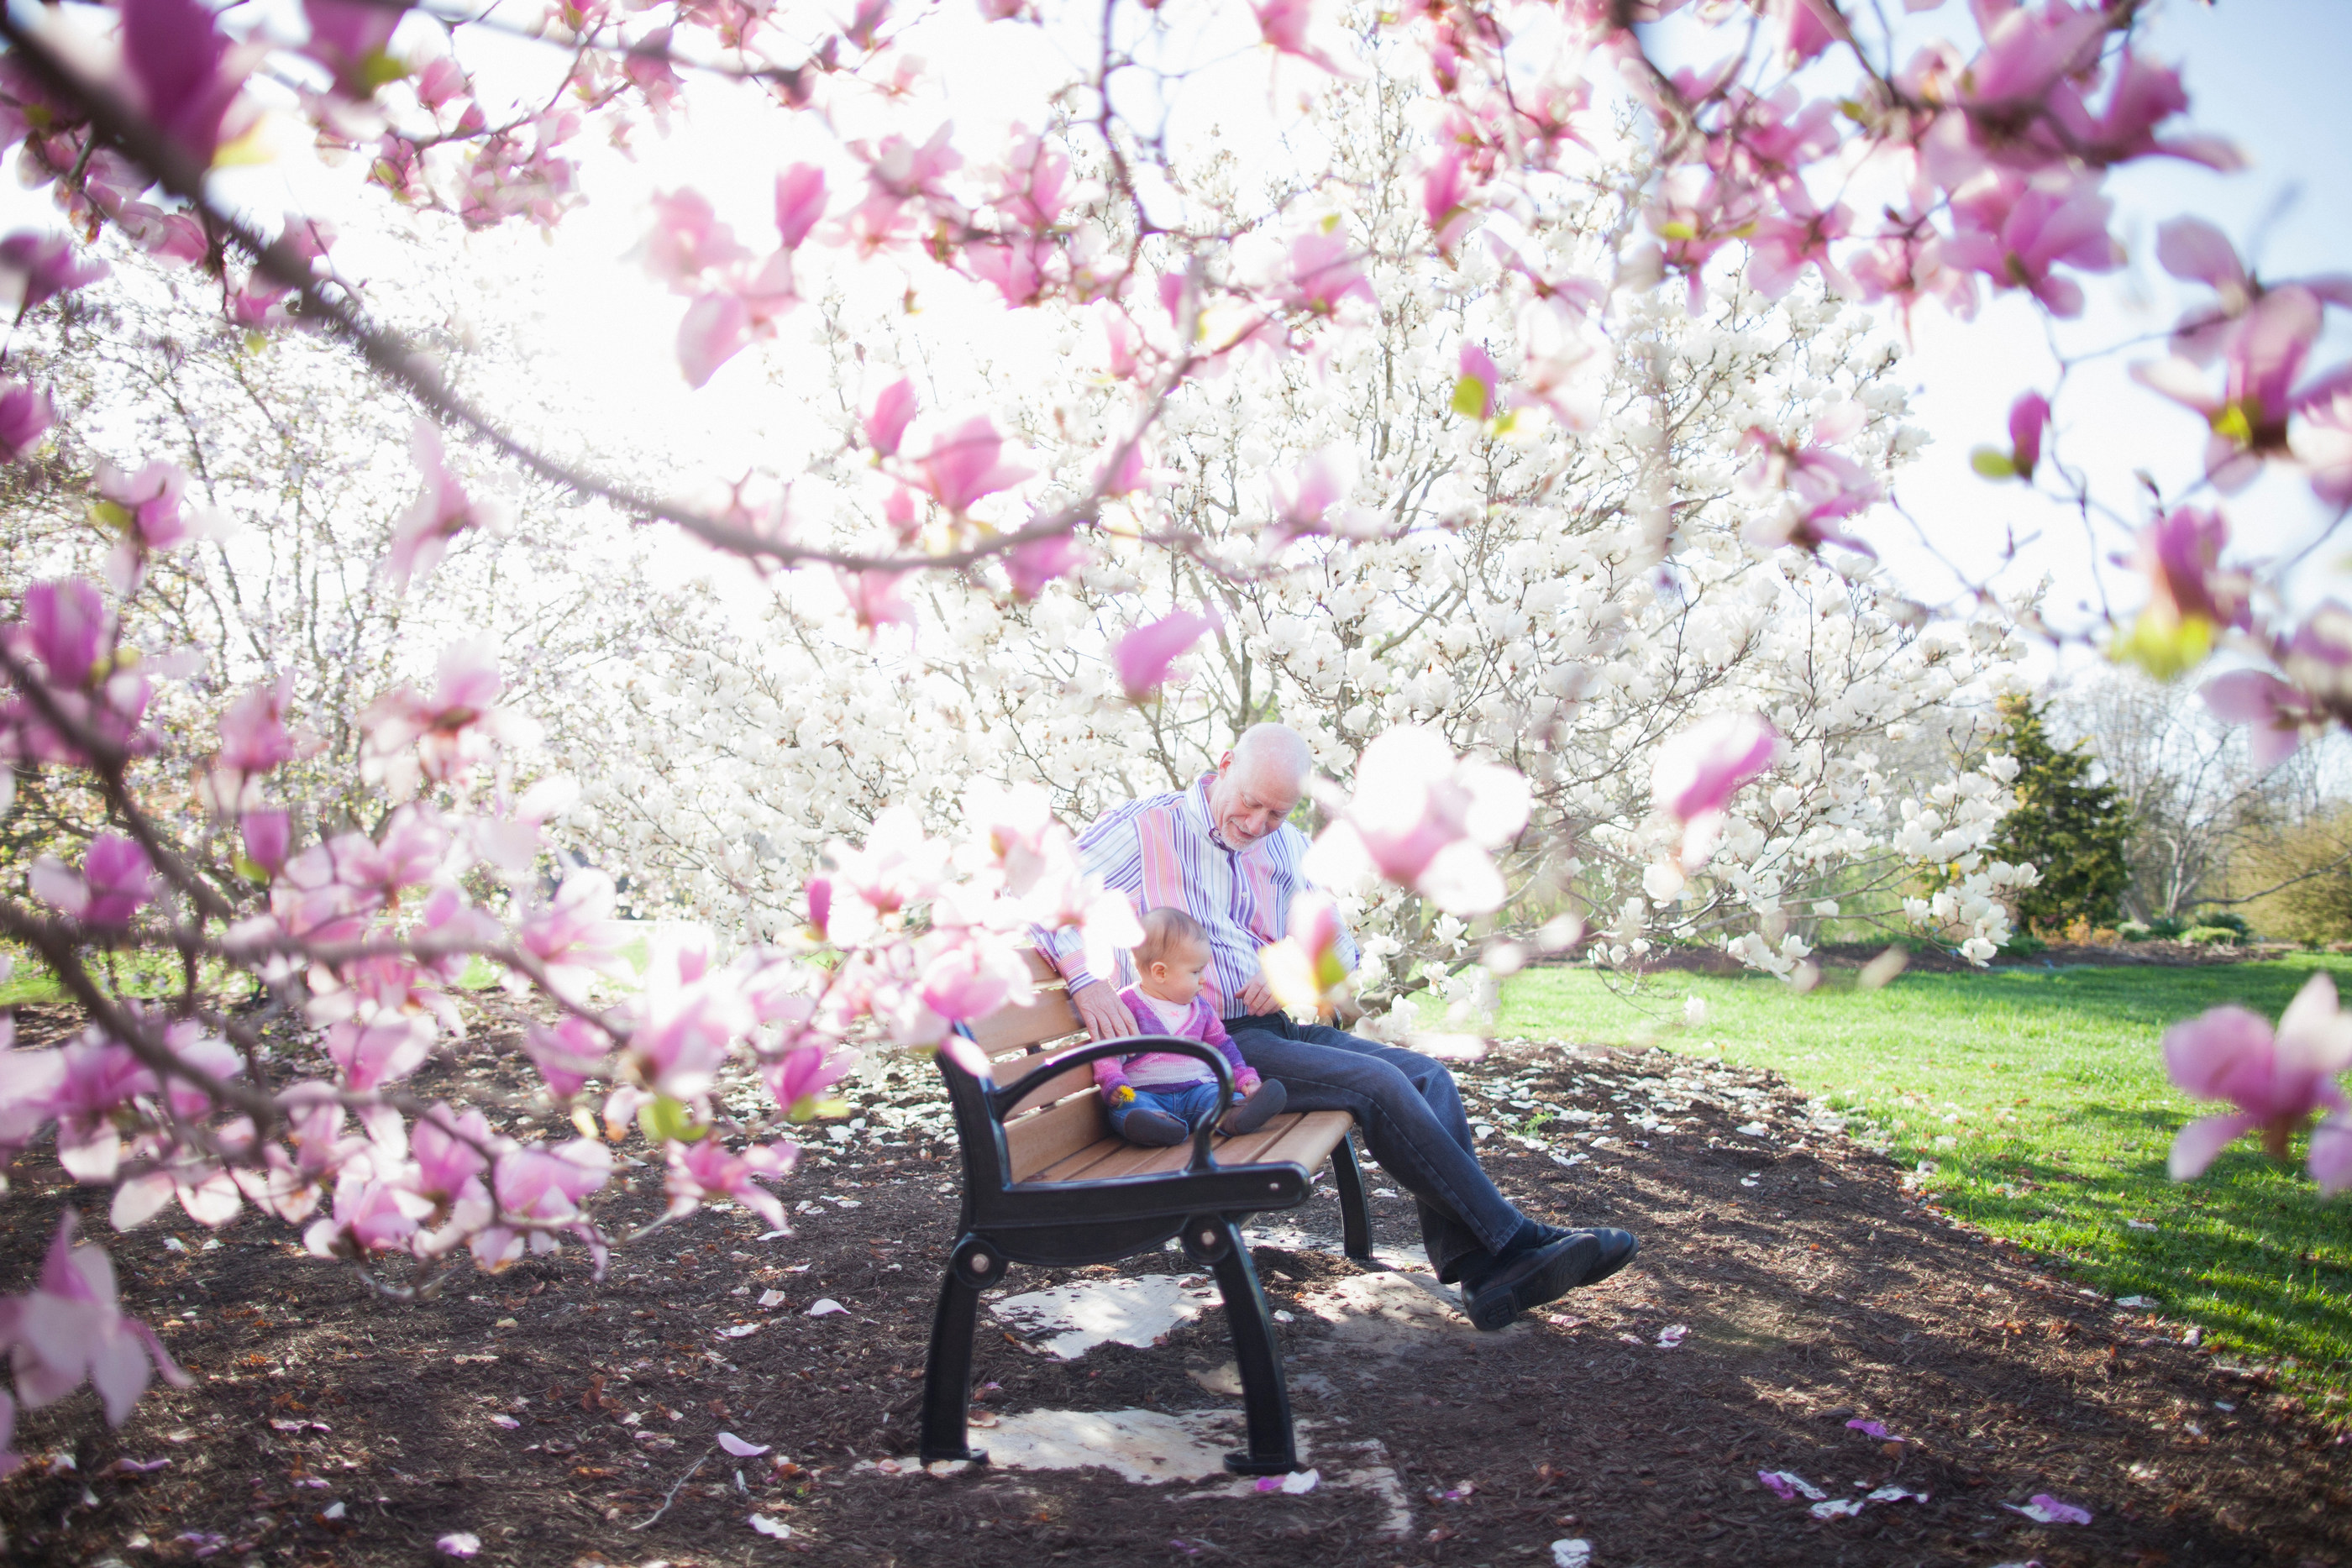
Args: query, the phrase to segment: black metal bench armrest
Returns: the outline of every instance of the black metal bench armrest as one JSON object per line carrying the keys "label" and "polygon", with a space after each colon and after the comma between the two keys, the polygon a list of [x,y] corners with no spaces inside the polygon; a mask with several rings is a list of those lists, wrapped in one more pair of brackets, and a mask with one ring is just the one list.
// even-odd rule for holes
{"label": "black metal bench armrest", "polygon": [[1097,1042],[1056,1055],[1009,1085],[986,1091],[991,1112],[999,1121],[1028,1093],[1064,1071],[1107,1057],[1135,1054],[1145,1051],[1192,1056],[1210,1065],[1221,1091],[1215,1113],[1202,1120],[1193,1134],[1193,1152],[1186,1168],[1189,1174],[1216,1169],[1211,1152],[1213,1133],[1234,1100],[1232,1069],[1221,1052],[1202,1042],[1166,1035],[1139,1035]]}

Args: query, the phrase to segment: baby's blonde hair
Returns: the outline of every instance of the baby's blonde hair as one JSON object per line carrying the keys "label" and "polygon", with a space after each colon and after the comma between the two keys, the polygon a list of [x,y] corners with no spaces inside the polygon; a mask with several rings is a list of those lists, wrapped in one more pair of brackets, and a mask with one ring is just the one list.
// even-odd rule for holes
{"label": "baby's blonde hair", "polygon": [[1181,908],[1161,905],[1148,912],[1141,919],[1143,939],[1133,948],[1133,958],[1139,975],[1147,972],[1151,964],[1167,956],[1171,950],[1197,945],[1204,948],[1208,946],[1207,931],[1200,923]]}

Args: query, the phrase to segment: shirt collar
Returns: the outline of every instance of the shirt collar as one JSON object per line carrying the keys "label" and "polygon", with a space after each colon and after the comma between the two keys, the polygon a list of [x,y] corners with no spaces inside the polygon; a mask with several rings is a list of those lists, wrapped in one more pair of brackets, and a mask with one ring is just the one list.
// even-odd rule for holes
{"label": "shirt collar", "polygon": [[1201,776],[1183,795],[1187,810],[1193,818],[1197,828],[1218,848],[1230,854],[1238,852],[1223,841],[1209,807],[1209,793],[1217,774],[1212,771]]}

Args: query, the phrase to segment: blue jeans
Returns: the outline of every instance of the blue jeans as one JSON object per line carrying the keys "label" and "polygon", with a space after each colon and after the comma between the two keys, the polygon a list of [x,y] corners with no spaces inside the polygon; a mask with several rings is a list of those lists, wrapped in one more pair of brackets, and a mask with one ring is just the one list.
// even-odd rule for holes
{"label": "blue jeans", "polygon": [[1325,1025],[1301,1025],[1282,1014],[1227,1019],[1225,1026],[1244,1060],[1266,1080],[1284,1083],[1289,1111],[1346,1110],[1355,1118],[1371,1158],[1416,1198],[1426,1255],[1443,1281],[1457,1279],[1462,1265],[1480,1254],[1498,1251],[1518,1228],[1523,1218],[1481,1168],[1456,1083],[1444,1064],[1412,1051],[1380,1044]]}
{"label": "blue jeans", "polygon": [[1122,1135],[1127,1116],[1140,1109],[1158,1110],[1181,1121],[1190,1130],[1196,1130],[1200,1121],[1217,1112],[1219,1089],[1215,1081],[1212,1080],[1195,1083],[1149,1088],[1135,1085],[1135,1098],[1131,1103],[1109,1108],[1108,1114],[1113,1132]]}

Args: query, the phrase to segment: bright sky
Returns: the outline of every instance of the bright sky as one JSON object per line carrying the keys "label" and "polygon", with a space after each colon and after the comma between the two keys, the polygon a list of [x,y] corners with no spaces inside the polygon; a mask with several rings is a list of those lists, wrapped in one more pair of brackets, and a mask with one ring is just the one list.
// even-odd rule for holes
{"label": "bright sky", "polygon": [[[2025,562],[2000,579],[2012,588],[2049,570],[2053,620],[2088,625],[2104,591],[2132,598],[2129,575],[2094,566],[2125,539],[2112,525],[2092,543],[2071,514],[1972,473],[1970,449],[2004,441],[2005,409],[2021,388],[2053,384],[2052,340],[2076,356],[2160,333],[2198,293],[2166,277],[2152,263],[2155,225],[2184,211],[2211,217],[2273,278],[2352,264],[2352,217],[2343,187],[2352,162],[2352,113],[2340,78],[2352,55],[2352,5],[2344,0],[2170,0],[2150,37],[2157,57],[2184,64],[2196,128],[2236,137],[2253,167],[2226,178],[2177,161],[2143,161],[2109,181],[2131,261],[2124,272],[2088,282],[2091,311],[2050,333],[2018,296],[1994,299],[1972,324],[1917,312],[1914,416],[1934,443],[1899,481],[1896,495],[1942,556],[1973,576],[1991,572],[2012,529]],[[484,313],[513,320],[547,371],[530,392],[531,413],[597,459],[719,482],[752,465],[789,471],[826,437],[766,386],[769,366],[791,367],[814,313],[800,311],[771,355],[743,354],[698,393],[678,378],[672,345],[682,302],[649,280],[629,255],[646,231],[650,195],[688,183],[709,194],[751,246],[773,244],[769,193],[774,171],[797,157],[840,165],[820,141],[779,141],[779,120],[749,89],[702,80],[667,139],[644,130],[633,159],[598,150],[587,159],[583,183],[590,199],[550,244],[520,225],[466,241]],[[2173,497],[2201,473],[2202,421],[2129,381],[2126,365],[2161,350],[2153,342],[2080,364],[2062,406],[2061,450],[2108,507],[2130,519],[2144,515],[2133,472],[2146,468]],[[1058,67],[1031,29],[981,26],[971,0],[950,0],[927,14],[913,48],[940,67],[941,113],[982,152],[1001,147],[1009,122],[1040,123]],[[261,213],[297,207],[339,220],[350,235],[337,260],[362,280],[410,266],[416,253],[376,235],[348,171],[321,170],[289,120],[272,164],[222,176],[232,198]],[[1244,22],[1230,34],[1190,41],[1200,61],[1223,61],[1185,86],[1178,125],[1221,124],[1241,146],[1260,148],[1311,73],[1291,62],[1272,78]],[[2226,504],[2243,549],[2266,552],[2300,549],[2325,525],[2299,478],[2274,475]],[[956,310],[952,286],[929,281],[919,326],[929,340],[961,333],[955,354],[968,371],[1034,360],[1039,346],[971,335],[966,319],[1000,329],[1004,312]],[[1956,580],[1901,518],[1881,512],[1868,526],[1899,582],[1933,602],[1950,600]],[[544,95],[560,55],[527,42],[482,39],[476,62],[516,90]],[[2299,602],[2352,590],[2341,549],[2320,551],[2294,581]],[[894,298],[907,280],[886,260],[837,274],[850,286]],[[9,193],[0,221],[52,222],[30,196]],[[1910,25],[1964,26],[1957,3]],[[270,0],[297,37],[290,0]]]}

